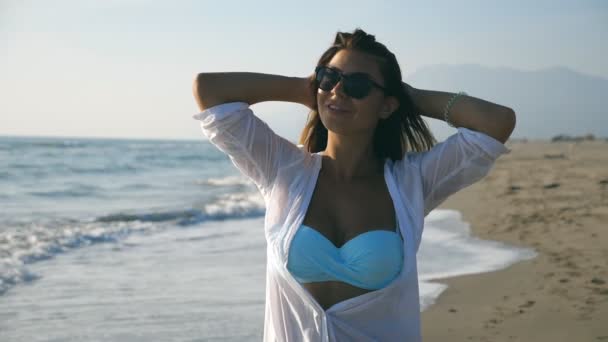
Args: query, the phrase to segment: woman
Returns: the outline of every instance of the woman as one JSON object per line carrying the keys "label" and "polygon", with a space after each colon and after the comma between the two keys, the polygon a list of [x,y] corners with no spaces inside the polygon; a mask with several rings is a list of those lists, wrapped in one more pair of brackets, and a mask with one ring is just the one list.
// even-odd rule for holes
{"label": "woman", "polygon": [[[203,132],[217,148],[229,155],[235,166],[255,183],[266,202],[265,233],[267,244],[267,267],[264,341],[420,341],[420,313],[416,256],[422,234],[424,217],[454,192],[479,180],[489,172],[496,158],[509,151],[504,145],[516,124],[513,109],[465,95],[416,89],[402,82],[400,69],[394,55],[372,36],[357,28],[353,33],[337,33],[334,44],[320,57],[314,74],[304,78],[241,72],[225,73],[202,73],[197,75],[193,91],[201,112],[193,117],[200,120]],[[261,101],[285,101],[303,104],[312,109],[297,146],[277,135],[247,107]],[[437,145],[421,115],[444,120],[458,128],[458,132]]]}

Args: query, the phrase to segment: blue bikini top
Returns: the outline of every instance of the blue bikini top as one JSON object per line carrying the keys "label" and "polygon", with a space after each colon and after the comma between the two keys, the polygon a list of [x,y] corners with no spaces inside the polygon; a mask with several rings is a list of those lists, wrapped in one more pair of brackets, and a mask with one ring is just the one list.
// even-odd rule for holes
{"label": "blue bikini top", "polygon": [[287,268],[298,282],[303,283],[325,281],[342,281],[357,287],[372,290],[383,288],[399,275],[403,262],[403,242],[398,232],[383,230],[373,230],[363,233],[348,241],[340,249],[319,232],[311,227],[302,224],[294,236],[289,249]]}

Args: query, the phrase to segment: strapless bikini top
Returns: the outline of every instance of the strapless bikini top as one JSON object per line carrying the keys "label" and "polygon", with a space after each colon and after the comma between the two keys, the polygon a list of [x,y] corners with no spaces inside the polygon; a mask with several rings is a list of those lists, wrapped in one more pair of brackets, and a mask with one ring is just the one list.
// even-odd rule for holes
{"label": "strapless bikini top", "polygon": [[287,268],[298,282],[303,283],[325,281],[342,281],[357,287],[372,290],[383,288],[399,275],[402,268],[403,258],[403,242],[399,234],[393,231],[381,230],[373,230],[363,233],[348,241],[339,248],[319,232],[311,227],[302,224],[293,238],[289,251]]}

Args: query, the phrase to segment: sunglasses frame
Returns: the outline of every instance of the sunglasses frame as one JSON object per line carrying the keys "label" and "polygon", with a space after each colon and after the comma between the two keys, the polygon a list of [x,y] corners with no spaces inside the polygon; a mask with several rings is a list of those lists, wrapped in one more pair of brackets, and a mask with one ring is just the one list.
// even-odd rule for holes
{"label": "sunglasses frame", "polygon": [[[337,82],[333,85],[332,90],[341,80],[348,80],[350,77],[350,75],[345,74],[339,70],[335,69],[335,68],[323,65],[315,67],[315,80],[318,84],[317,88],[321,89],[320,88],[319,72],[323,69],[328,69],[337,74]],[[357,74],[364,74],[365,78],[371,85],[381,89],[385,94],[388,90],[374,81],[365,73],[354,73]],[[348,96],[357,99],[362,99],[366,97],[371,93],[371,89],[363,96],[359,98],[355,97],[348,93],[347,88],[348,87],[344,87],[344,93]],[[329,91],[328,89],[323,91]]]}

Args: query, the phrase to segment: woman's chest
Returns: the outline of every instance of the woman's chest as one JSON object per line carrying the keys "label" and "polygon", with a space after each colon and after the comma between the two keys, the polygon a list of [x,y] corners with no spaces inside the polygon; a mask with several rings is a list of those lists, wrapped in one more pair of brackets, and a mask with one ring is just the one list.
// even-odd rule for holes
{"label": "woman's chest", "polygon": [[384,230],[395,231],[397,223],[392,199],[383,176],[359,182],[346,184],[338,184],[320,176],[316,184],[304,218],[303,224],[313,228],[323,235],[337,247],[341,247],[345,243],[359,235],[372,230]]}

